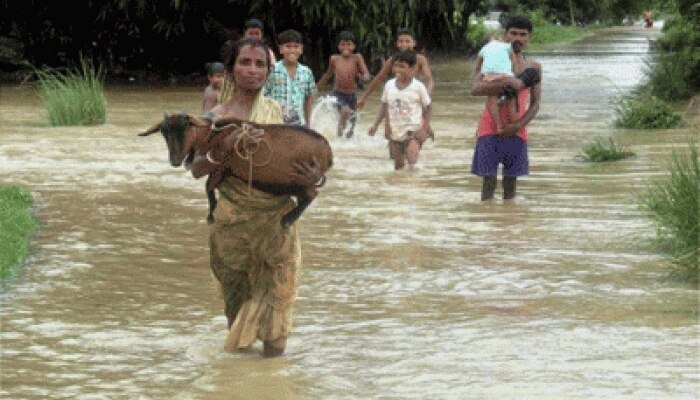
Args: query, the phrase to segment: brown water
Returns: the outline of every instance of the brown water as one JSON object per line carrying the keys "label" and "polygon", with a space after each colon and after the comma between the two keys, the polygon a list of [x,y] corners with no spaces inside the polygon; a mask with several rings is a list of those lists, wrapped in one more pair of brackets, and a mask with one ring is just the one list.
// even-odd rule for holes
{"label": "brown water", "polygon": [[[264,361],[256,353],[228,354],[222,351],[226,323],[209,274],[204,182],[192,179],[187,170],[170,168],[162,138],[137,138],[136,134],[161,119],[163,111],[199,112],[201,88],[109,88],[107,124],[97,127],[49,128],[40,102],[26,86],[3,86],[0,110],[0,183],[24,185],[36,198],[41,227],[21,275],[2,284],[0,397],[11,399],[428,399],[603,399],[694,399],[700,395],[700,351],[697,291],[663,281],[664,260],[647,245],[654,228],[637,207],[636,195],[667,168],[671,148],[682,148],[692,129],[641,132],[613,130],[610,99],[638,84],[648,49],[645,31],[629,29],[585,41],[561,53],[537,55],[545,70],[543,104],[530,129],[530,175],[520,180],[517,202],[479,202],[480,180],[469,173],[476,121],[484,100],[468,96],[471,63],[461,60],[436,62],[435,128],[439,139],[422,152],[418,170],[393,172],[383,139],[359,135],[350,141],[331,139],[336,161],[326,187],[299,222],[305,260],[293,331],[285,357]],[[622,162],[593,165],[576,159],[582,145],[597,135],[612,136],[630,147],[638,156]],[[360,117],[359,132],[364,133],[377,108],[377,94]]]}

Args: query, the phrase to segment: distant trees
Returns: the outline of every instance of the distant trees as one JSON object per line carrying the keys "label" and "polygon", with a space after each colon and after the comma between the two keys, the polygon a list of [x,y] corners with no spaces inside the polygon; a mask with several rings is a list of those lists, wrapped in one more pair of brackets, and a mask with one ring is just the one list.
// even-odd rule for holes
{"label": "distant trees", "polygon": [[635,15],[646,5],[662,1],[606,0],[381,0],[370,1],[347,0],[214,0],[205,2],[193,0],[104,0],[62,1],[28,0],[22,1],[0,0],[6,18],[0,19],[0,72],[26,68],[27,63],[37,66],[46,65],[54,67],[74,64],[82,53],[105,65],[106,72],[111,76],[135,70],[148,71],[162,75],[179,75],[202,71],[204,63],[221,57],[222,44],[240,34],[245,20],[254,16],[266,22],[266,33],[272,43],[277,33],[289,28],[300,30],[304,34],[307,47],[303,60],[319,71],[335,47],[335,35],[344,28],[353,31],[358,39],[359,49],[370,61],[392,51],[396,29],[406,27],[416,31],[420,47],[439,52],[469,49],[467,34],[470,28],[469,17],[476,12],[482,14],[490,10],[520,12],[538,9],[551,21],[570,22],[572,10],[576,21],[589,22],[599,19],[619,19],[621,15]]}

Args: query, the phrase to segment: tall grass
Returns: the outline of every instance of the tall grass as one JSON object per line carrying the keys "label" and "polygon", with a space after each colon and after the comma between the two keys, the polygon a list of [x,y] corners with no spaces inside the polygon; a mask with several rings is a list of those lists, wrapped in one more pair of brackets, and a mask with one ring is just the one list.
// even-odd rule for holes
{"label": "tall grass", "polygon": [[32,204],[33,200],[30,194],[21,188],[14,186],[0,186],[0,279],[14,274],[21,262],[26,256],[28,252],[30,235],[36,227],[36,221],[29,212],[29,208]]}
{"label": "tall grass", "polygon": [[37,70],[39,91],[47,111],[50,125],[55,126],[95,125],[105,123],[106,107],[106,102],[104,94],[104,72],[102,66],[96,68],[91,61],[81,56],[81,67],[64,72],[54,69]]}
{"label": "tall grass", "polygon": [[581,151],[581,156],[585,161],[596,162],[602,162],[615,161],[634,156],[634,153],[630,151],[625,147],[618,143],[613,138],[608,138],[596,137],[594,141],[585,145]]}
{"label": "tall grass", "polygon": [[674,128],[680,126],[681,122],[681,116],[667,103],[654,96],[646,95],[638,95],[634,96],[626,96],[619,99],[615,105],[615,110],[616,118],[614,122],[615,126],[620,128],[639,129],[661,129]]}
{"label": "tall grass", "polygon": [[693,140],[689,140],[689,151],[684,155],[676,151],[672,152],[672,161],[668,175],[654,182],[641,197],[641,205],[643,209],[649,212],[657,227],[657,241],[665,252],[670,256],[672,264],[670,275],[674,277],[691,283],[698,284],[700,270],[698,265],[699,249],[700,219],[698,197],[700,177],[700,167],[698,159],[698,144]]}

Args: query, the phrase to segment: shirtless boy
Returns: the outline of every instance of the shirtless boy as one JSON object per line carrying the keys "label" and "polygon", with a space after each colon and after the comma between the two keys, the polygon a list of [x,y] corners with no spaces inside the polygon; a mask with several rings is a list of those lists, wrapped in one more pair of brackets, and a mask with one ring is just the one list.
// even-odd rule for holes
{"label": "shirtless boy", "polygon": [[337,104],[340,109],[341,116],[338,127],[337,133],[339,137],[343,134],[346,124],[349,118],[351,126],[350,130],[346,134],[347,139],[353,135],[356,121],[356,116],[355,112],[357,107],[356,86],[356,76],[365,81],[369,81],[370,76],[363,57],[361,54],[354,53],[356,47],[354,35],[350,32],[344,31],[339,34],[338,50],[340,54],[335,54],[330,57],[328,69],[321,78],[316,85],[316,92],[325,85],[332,76],[334,77],[335,85],[332,95],[337,98]]}
{"label": "shirtless boy", "polygon": [[[430,96],[432,97],[434,86],[433,79],[428,60],[424,55],[416,53],[416,62],[413,68],[414,77],[418,78],[423,82],[427,89]],[[384,63],[380,71],[372,80],[363,94],[358,100],[357,104],[358,108],[362,109],[368,97],[377,87],[388,79],[393,67],[393,57]],[[414,34],[408,29],[403,28],[397,31],[396,47],[398,51],[415,51],[416,43]]]}

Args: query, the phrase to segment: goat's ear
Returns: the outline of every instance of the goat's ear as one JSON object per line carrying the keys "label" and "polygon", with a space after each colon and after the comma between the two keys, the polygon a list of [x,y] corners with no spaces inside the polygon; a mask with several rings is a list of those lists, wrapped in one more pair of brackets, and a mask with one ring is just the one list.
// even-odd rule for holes
{"label": "goat's ear", "polygon": [[158,123],[150,128],[146,131],[142,133],[139,133],[138,136],[146,136],[154,133],[159,131],[161,129],[162,125],[162,123]]}

